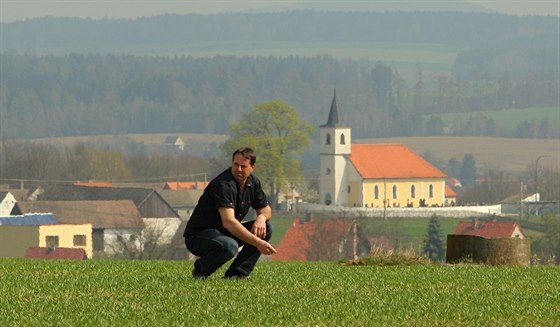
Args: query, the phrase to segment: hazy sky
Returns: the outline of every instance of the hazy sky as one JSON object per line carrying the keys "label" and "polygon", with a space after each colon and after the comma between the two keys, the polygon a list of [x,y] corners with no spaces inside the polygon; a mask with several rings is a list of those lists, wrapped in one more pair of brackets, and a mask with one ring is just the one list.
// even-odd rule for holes
{"label": "hazy sky", "polygon": [[450,2],[466,2],[507,14],[524,15],[549,15],[560,16],[560,0],[416,0],[202,0],[113,0],[0,0],[0,22],[10,22],[27,18],[47,16],[62,17],[75,17],[99,19],[104,18],[127,18],[146,17],[170,13],[178,14],[193,13],[219,13],[235,11],[260,10],[284,8],[289,8],[290,5],[305,3],[309,5],[331,2],[343,2],[346,9],[352,10],[353,5],[357,8],[384,4],[394,6],[397,1],[403,4],[410,3],[431,5],[438,4],[445,4],[449,6]]}

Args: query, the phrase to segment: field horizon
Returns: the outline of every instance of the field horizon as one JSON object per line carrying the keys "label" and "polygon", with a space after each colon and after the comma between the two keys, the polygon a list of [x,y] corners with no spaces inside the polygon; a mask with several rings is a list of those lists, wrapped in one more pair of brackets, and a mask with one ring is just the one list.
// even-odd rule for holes
{"label": "field horizon", "polygon": [[[478,167],[484,169],[498,169],[517,174],[533,169],[537,158],[544,156],[539,162],[539,166],[555,169],[560,169],[560,139],[528,139],[476,136],[414,136],[406,137],[354,139],[352,143],[398,143],[406,145],[418,154],[423,156],[428,153],[438,160],[445,162],[453,158],[461,162],[465,154],[472,154]],[[162,144],[166,137],[171,135],[180,136],[185,143],[186,147],[190,145],[211,144],[220,145],[230,137],[224,134],[212,134],[178,133],[171,132],[169,133],[107,135],[58,137],[31,139],[31,141],[67,146],[71,146],[81,143],[90,143],[104,145],[113,145],[127,141],[139,142],[149,146]]]}

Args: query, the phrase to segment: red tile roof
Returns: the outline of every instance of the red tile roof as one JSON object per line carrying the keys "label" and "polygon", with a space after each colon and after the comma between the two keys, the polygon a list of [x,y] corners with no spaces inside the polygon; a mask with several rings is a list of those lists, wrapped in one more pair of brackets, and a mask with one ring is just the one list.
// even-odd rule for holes
{"label": "red tile roof", "polygon": [[81,248],[63,248],[59,247],[53,249],[45,247],[32,247],[27,249],[25,256],[25,258],[44,259],[65,259],[82,260],[87,259],[87,256],[85,250]]}
{"label": "red tile roof", "polygon": [[163,189],[176,190],[188,190],[199,189],[203,189],[207,186],[208,182],[196,181],[194,182],[167,182],[164,187]]}
{"label": "red tile roof", "polygon": [[386,178],[445,178],[447,175],[438,169],[404,145],[400,144],[352,144],[350,159],[360,175],[365,179]]}
{"label": "red tile roof", "polygon": [[457,197],[457,193],[448,185],[445,185],[445,198],[453,198]]}
{"label": "red tile roof", "polygon": [[454,231],[454,234],[465,235],[469,235],[478,236],[491,239],[494,238],[512,238],[517,228],[524,235],[518,223],[511,221],[503,222],[489,221],[487,222],[481,221],[477,222],[459,222],[457,226]]}
{"label": "red tile roof", "polygon": [[[346,235],[352,226],[354,221],[343,219],[320,219],[305,221],[296,218],[288,229],[277,247],[277,254],[272,255],[272,260],[281,261],[289,260],[304,261],[308,260],[307,254],[312,245],[313,241],[311,236],[319,234],[321,229],[335,232],[335,238],[340,239],[336,242],[330,242],[333,247],[333,251],[337,250],[340,242]],[[332,240],[332,232],[330,237]]]}

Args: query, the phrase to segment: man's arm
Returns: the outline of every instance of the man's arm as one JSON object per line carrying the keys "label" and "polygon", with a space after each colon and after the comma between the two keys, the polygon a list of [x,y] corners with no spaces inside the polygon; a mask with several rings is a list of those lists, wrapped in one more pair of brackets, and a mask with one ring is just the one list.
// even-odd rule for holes
{"label": "man's arm", "polygon": [[[235,219],[234,214],[234,209],[227,207],[223,207],[218,209],[221,217],[223,226],[234,236],[243,241],[256,247],[262,254],[269,255],[276,253],[276,251],[273,246],[266,241],[246,229],[240,222]],[[258,218],[264,222],[266,221],[264,218],[267,213],[262,213]],[[268,216],[270,220],[270,212]],[[266,232],[266,226],[265,228],[265,234]]]}
{"label": "man's arm", "polygon": [[272,216],[272,212],[271,207],[268,205],[263,208],[259,209],[256,210],[257,214],[257,216],[251,230],[252,233],[260,238],[264,238],[266,234],[266,221],[268,221]]}

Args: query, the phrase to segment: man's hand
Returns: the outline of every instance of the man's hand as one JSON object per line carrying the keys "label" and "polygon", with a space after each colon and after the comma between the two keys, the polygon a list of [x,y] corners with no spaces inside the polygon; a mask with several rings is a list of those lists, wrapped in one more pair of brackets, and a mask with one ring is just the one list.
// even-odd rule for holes
{"label": "man's hand", "polygon": [[267,220],[265,215],[260,214],[256,217],[255,221],[252,226],[251,231],[251,233],[262,239],[266,236],[266,231],[267,233],[266,226],[266,220]]}
{"label": "man's hand", "polygon": [[257,244],[257,248],[262,254],[267,255],[271,255],[277,253],[276,249],[269,243],[267,241],[261,240],[262,241]]}

